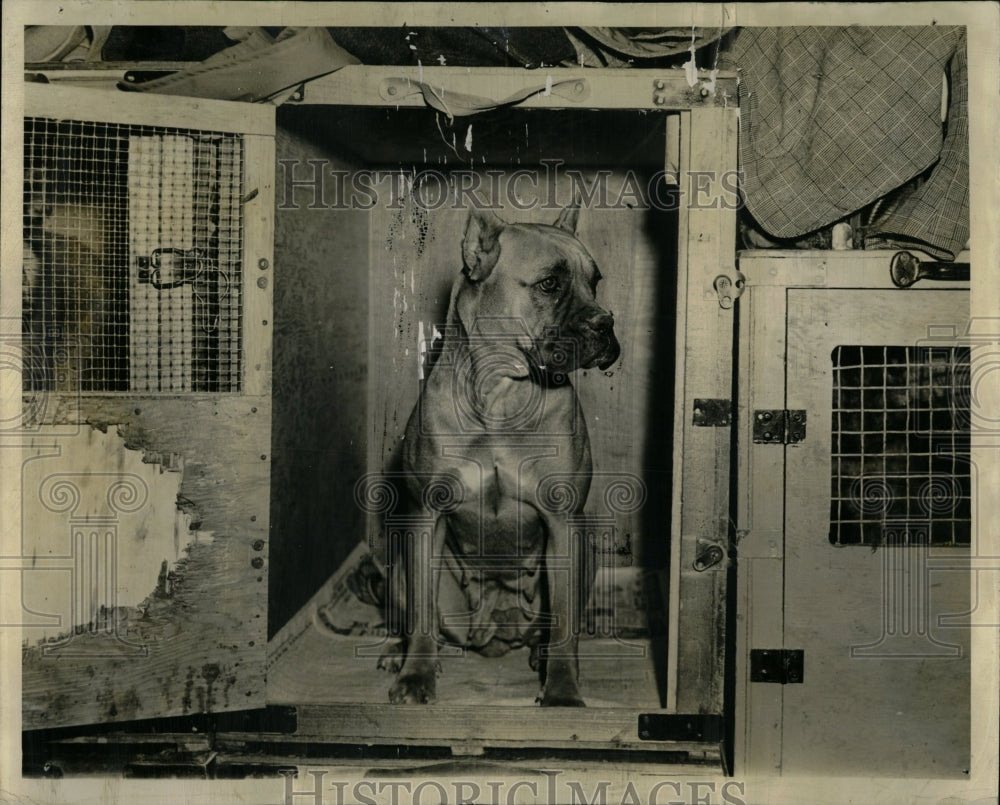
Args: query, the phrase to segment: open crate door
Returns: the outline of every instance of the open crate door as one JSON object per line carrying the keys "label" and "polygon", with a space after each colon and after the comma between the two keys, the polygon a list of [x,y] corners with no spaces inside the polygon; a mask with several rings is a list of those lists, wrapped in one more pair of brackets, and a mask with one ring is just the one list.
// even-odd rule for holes
{"label": "open crate door", "polygon": [[22,332],[24,415],[17,436],[24,450],[20,468],[20,556],[23,650],[23,726],[27,730],[250,709],[264,705],[269,477],[274,114],[272,107],[28,84],[25,95],[24,162],[24,250]]}

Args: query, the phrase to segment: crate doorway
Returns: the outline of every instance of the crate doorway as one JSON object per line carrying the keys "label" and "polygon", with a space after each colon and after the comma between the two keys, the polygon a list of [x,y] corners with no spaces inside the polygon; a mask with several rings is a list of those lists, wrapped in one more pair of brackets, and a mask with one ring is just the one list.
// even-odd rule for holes
{"label": "crate doorway", "polygon": [[[678,749],[679,731],[639,729],[640,714],[722,713],[726,536],[724,516],[728,486],[728,416],[706,423],[694,401],[727,398],[732,299],[718,293],[715,280],[731,265],[733,211],[685,206],[682,173],[697,165],[720,172],[735,158],[731,114],[721,107],[671,113],[648,111],[649,98],[624,109],[515,108],[453,121],[421,104],[391,110],[380,104],[345,104],[340,90],[319,85],[303,105],[282,110],[278,119],[295,137],[296,160],[279,161],[279,234],[282,211],[328,233],[311,247],[327,255],[327,281],[366,268],[366,382],[331,389],[326,404],[347,419],[363,411],[364,445],[356,476],[336,479],[345,510],[325,547],[338,560],[325,584],[283,626],[269,644],[268,701],[298,707],[301,734],[368,743],[561,747]],[[579,532],[597,548],[598,580],[586,611],[587,632],[581,644],[581,687],[588,704],[586,740],[580,737],[581,714],[535,708],[538,680],[525,647],[495,659],[469,652],[443,656],[437,703],[418,711],[387,704],[391,676],[375,669],[387,631],[378,591],[396,509],[365,493],[365,484],[395,481],[403,433],[445,326],[450,288],[461,269],[461,244],[471,186],[496,203],[498,214],[509,222],[551,223],[578,190],[587,195],[577,233],[602,270],[597,302],[614,310],[623,356],[606,374],[596,370],[578,371],[573,379],[587,420],[594,458],[594,484]],[[683,736],[690,751],[720,757],[717,736],[704,746],[691,730]],[[282,578],[273,568],[271,594],[281,596]],[[357,343],[357,333],[343,331],[344,343]],[[344,446],[323,445],[331,459]],[[676,355],[698,356],[678,366]]]}

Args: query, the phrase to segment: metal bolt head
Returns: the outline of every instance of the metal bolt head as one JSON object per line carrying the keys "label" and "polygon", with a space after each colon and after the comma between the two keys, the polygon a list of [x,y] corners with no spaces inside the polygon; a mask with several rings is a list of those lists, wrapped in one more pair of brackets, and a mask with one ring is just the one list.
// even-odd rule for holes
{"label": "metal bolt head", "polygon": [[269,261],[265,258],[261,258],[258,262],[258,266],[261,271],[269,269]]}

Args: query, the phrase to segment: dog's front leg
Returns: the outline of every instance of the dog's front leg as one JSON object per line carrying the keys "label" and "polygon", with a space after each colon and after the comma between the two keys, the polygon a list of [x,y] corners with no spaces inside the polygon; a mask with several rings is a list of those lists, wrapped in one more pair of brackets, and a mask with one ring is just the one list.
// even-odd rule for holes
{"label": "dog's front leg", "polygon": [[407,614],[409,621],[406,627],[406,657],[401,670],[390,690],[389,697],[392,703],[424,704],[433,702],[436,697],[436,679],[438,668],[438,591],[440,571],[434,566],[434,559],[442,555],[447,527],[444,516],[439,515],[435,521],[430,533],[418,527],[409,535],[408,550]]}
{"label": "dog's front leg", "polygon": [[547,645],[541,647],[545,670],[544,686],[540,702],[541,706],[585,706],[578,685],[578,644],[582,613],[581,597],[585,594],[584,572],[586,564],[583,560],[582,546],[571,544],[573,539],[565,516],[550,515],[545,517],[547,533],[545,559],[551,623]]}

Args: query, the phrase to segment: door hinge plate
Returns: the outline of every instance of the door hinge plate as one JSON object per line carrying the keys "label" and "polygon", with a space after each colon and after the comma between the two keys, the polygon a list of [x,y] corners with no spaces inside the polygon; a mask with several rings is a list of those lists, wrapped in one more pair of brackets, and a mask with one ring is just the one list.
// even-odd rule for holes
{"label": "door hinge plate", "polygon": [[697,427],[723,427],[731,425],[732,413],[732,403],[730,399],[726,398],[707,399],[695,398],[693,405],[693,415],[692,424]]}
{"label": "door hinge plate", "polygon": [[783,684],[803,683],[804,667],[804,651],[791,649],[752,649],[750,653],[750,681]]}
{"label": "door hinge plate", "polygon": [[638,733],[640,740],[659,741],[702,742],[716,743],[722,740],[724,723],[721,715],[713,714],[690,714],[641,713],[638,717]]}
{"label": "door hinge plate", "polygon": [[803,441],[806,435],[807,411],[800,409],[759,409],[754,412],[753,431],[753,441],[757,444],[793,444]]}

